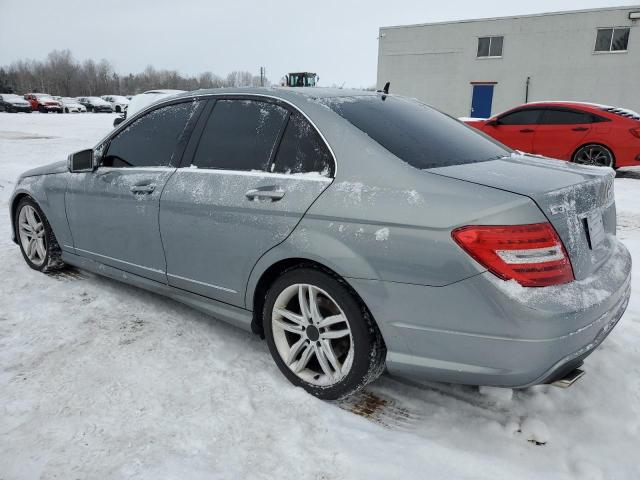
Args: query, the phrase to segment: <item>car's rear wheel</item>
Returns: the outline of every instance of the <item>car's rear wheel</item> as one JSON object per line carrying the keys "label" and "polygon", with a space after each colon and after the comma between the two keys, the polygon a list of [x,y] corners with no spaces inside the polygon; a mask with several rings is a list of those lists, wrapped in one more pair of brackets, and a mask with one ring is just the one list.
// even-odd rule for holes
{"label": "car's rear wheel", "polygon": [[297,268],[286,272],[277,279],[267,293],[263,314],[264,331],[271,354],[282,373],[295,385],[302,387],[310,393],[322,399],[335,400],[353,393],[375,379],[383,372],[386,349],[377,326],[366,308],[344,281],[315,268]]}
{"label": "car's rear wheel", "polygon": [[602,145],[596,144],[589,144],[581,147],[574,153],[572,160],[575,163],[585,165],[605,167],[615,168],[615,160],[612,152],[607,148]]}
{"label": "car's rear wheel", "polygon": [[61,250],[53,232],[44,214],[37,204],[30,197],[25,197],[18,204],[15,217],[15,230],[24,259],[32,269],[45,272],[56,270],[64,266],[61,257]]}
{"label": "car's rear wheel", "polygon": [[47,111],[45,107],[41,105],[39,106],[38,107],[38,111],[41,113],[47,113]]}

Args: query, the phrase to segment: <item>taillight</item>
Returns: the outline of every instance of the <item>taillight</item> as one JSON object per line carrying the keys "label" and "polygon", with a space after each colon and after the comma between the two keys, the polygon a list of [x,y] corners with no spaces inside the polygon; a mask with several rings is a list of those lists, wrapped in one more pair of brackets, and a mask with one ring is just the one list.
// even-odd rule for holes
{"label": "taillight", "polygon": [[630,129],[630,133],[634,136],[638,138],[640,138],[640,128],[632,128],[634,129]]}
{"label": "taillight", "polygon": [[453,238],[468,254],[494,274],[505,280],[515,280],[525,287],[542,287],[567,283],[574,280],[572,266],[561,240],[549,222],[536,224],[504,226],[467,226],[456,229],[452,233]]}

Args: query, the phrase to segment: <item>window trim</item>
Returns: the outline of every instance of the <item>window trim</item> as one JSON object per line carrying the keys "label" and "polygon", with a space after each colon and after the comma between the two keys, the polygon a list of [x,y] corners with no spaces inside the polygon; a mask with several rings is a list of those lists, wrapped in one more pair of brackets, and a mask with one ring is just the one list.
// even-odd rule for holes
{"label": "window trim", "polygon": [[[269,166],[273,163],[283,137],[286,125],[293,113],[298,113],[312,126],[317,133],[330,154],[333,161],[333,176],[324,178],[331,180],[335,179],[337,175],[338,163],[334,152],[326,138],[309,116],[295,105],[284,98],[264,94],[254,93],[225,93],[213,94],[209,93],[198,96],[208,98],[210,104],[205,106],[198,121],[198,123],[191,133],[191,137],[180,162],[177,168],[189,168],[193,160],[208,118],[211,114],[215,105],[218,100],[252,100],[273,103],[287,110],[289,114],[280,131],[268,165]],[[194,171],[252,173],[246,170],[212,169],[201,169],[199,168]],[[265,171],[260,173],[288,177],[301,177],[295,174],[288,174]]]}
{"label": "window trim", "polygon": [[[513,109],[498,115],[495,119],[499,122],[498,125],[507,126],[530,125],[540,125],[539,121],[543,117],[546,107],[536,105],[536,106],[521,107],[517,107]],[[528,110],[540,110],[536,123],[528,124],[507,124],[505,125],[500,123],[503,118],[512,114],[518,113],[524,111]]]}
{"label": "window trim", "polygon": [[[608,27],[600,27],[596,28],[596,36],[592,53],[593,55],[620,54],[625,54],[629,52],[629,43],[632,26],[610,26]],[[627,48],[624,50],[612,50],[613,42],[614,37],[616,29],[629,29],[629,38],[627,44]],[[602,30],[612,30],[612,34],[609,46],[609,50],[596,50],[598,38],[598,33]]]}
{"label": "window trim", "polygon": [[547,126],[578,125],[591,125],[597,123],[601,123],[606,122],[611,120],[591,112],[568,107],[560,106],[555,106],[551,105],[551,106],[544,107],[544,111],[543,114],[539,120],[543,119],[548,111],[558,111],[585,115],[591,117],[591,121],[587,123],[560,124],[556,124],[538,123],[538,125],[543,126]]}
{"label": "window trim", "polygon": [[[476,49],[476,60],[496,59],[500,59],[504,57],[504,41],[505,35],[501,35],[495,34],[497,35],[485,35],[476,37],[478,42]],[[497,56],[491,54],[491,45],[494,38],[499,38],[500,36],[503,40],[501,55]],[[478,54],[479,40],[489,38],[489,55],[485,56],[481,56]]]}
{"label": "window trim", "polygon": [[152,108],[145,108],[137,114],[124,122],[111,132],[93,148],[94,152],[99,149],[102,149],[97,168],[114,168],[123,169],[146,168],[148,167],[108,167],[101,165],[103,158],[110,148],[111,141],[123,131],[138,120],[154,111],[168,106],[197,101],[204,101],[205,103],[200,109],[198,116],[188,121],[185,127],[184,138],[182,138],[178,144],[177,149],[178,154],[176,160],[165,166],[150,166],[147,168],[167,168],[174,169],[179,167],[190,143],[191,137],[205,109],[207,108],[206,99],[202,100],[192,97],[171,99],[164,103],[150,106]]}

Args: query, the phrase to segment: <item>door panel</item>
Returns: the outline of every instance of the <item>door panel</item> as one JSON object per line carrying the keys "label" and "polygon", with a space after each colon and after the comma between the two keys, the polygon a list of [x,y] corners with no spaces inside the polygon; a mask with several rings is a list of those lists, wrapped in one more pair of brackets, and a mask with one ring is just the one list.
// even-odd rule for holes
{"label": "door panel", "polygon": [[152,169],[132,169],[101,167],[94,172],[74,174],[70,176],[66,194],[67,216],[73,236],[74,246],[78,254],[117,268],[158,281],[166,282],[164,253],[158,230],[159,199],[163,187],[176,168]]}
{"label": "door panel", "polygon": [[488,118],[491,116],[493,95],[494,93],[494,85],[473,85],[473,93],[472,100],[471,117],[478,118]]}
{"label": "door panel", "polygon": [[332,181],[326,178],[303,178],[290,175],[181,168],[168,181],[161,200],[160,228],[165,249],[169,284],[183,289],[244,308],[244,293],[251,270],[262,254],[284,240],[291,232],[314,200]]}
{"label": "door panel", "polygon": [[591,115],[587,113],[576,111],[556,109],[548,109],[543,114],[535,134],[533,152],[534,153],[557,159],[569,160],[573,152],[581,145],[584,140],[590,133],[593,127]]}
{"label": "door panel", "polygon": [[245,291],[251,270],[262,255],[282,241],[292,232],[308,208],[331,182],[335,167],[333,157],[315,129],[300,115],[273,101],[244,98],[219,98],[199,123],[187,148],[183,164],[168,181],[160,201],[160,229],[166,256],[168,281],[170,285],[241,307],[245,307]]}
{"label": "door panel", "polygon": [[534,137],[538,127],[538,122],[542,113],[541,109],[526,108],[512,111],[505,114],[498,118],[496,124],[492,125],[487,125],[483,130],[488,134],[502,143],[514,149],[527,153],[532,153],[534,148]]}
{"label": "door panel", "polygon": [[204,102],[185,101],[175,104],[162,106],[129,123],[94,151],[94,155],[100,158],[100,166],[93,172],[71,174],[65,197],[66,211],[76,253],[100,262],[147,278],[166,283],[166,264],[158,224],[160,196],[167,181],[175,171],[188,140],[191,127],[196,120]]}

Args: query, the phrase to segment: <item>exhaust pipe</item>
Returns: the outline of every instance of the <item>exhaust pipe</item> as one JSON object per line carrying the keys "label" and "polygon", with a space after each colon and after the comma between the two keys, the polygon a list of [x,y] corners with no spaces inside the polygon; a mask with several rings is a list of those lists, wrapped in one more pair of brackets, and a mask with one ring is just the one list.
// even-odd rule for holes
{"label": "exhaust pipe", "polygon": [[563,377],[558,379],[551,383],[551,385],[557,387],[565,389],[571,386],[581,378],[585,375],[586,371],[576,368],[567,374]]}

